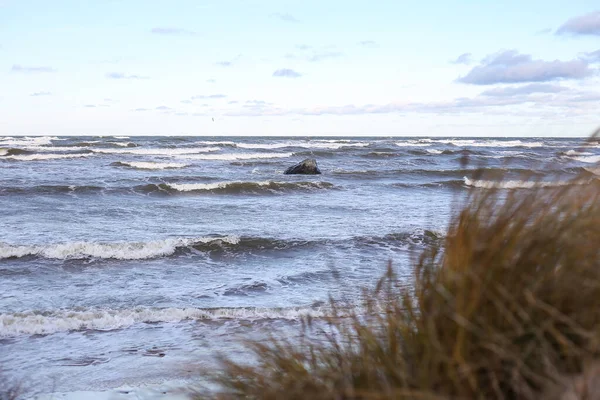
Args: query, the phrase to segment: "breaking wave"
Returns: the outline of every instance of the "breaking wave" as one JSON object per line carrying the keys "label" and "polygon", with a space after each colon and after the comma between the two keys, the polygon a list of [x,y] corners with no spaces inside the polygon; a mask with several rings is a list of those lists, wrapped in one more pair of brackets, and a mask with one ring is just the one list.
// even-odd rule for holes
{"label": "breaking wave", "polygon": [[178,192],[191,192],[206,191],[214,193],[227,194],[256,193],[274,193],[295,190],[328,189],[335,187],[332,183],[318,181],[314,182],[277,182],[273,181],[251,182],[238,182],[195,183],[185,183],[179,184],[171,183],[163,185]]}
{"label": "breaking wave", "polygon": [[126,242],[104,243],[82,241],[43,245],[12,245],[0,242],[0,259],[17,258],[32,256],[41,258],[66,260],[71,259],[108,259],[133,260],[148,259],[174,255],[176,251],[185,249],[208,250],[215,246],[222,248],[222,245],[240,245],[241,238],[234,236],[226,236],[224,237],[174,238],[144,242]]}
{"label": "breaking wave", "polygon": [[544,143],[539,141],[531,142],[526,142],[519,140],[504,140],[482,139],[420,139],[416,140],[411,140],[396,142],[396,145],[402,147],[425,147],[442,144],[443,145],[448,145],[460,147],[523,147],[532,148],[543,147]]}
{"label": "breaking wave", "polygon": [[112,166],[127,167],[136,169],[151,170],[176,169],[183,168],[189,166],[189,164],[179,163],[170,163],[148,162],[126,162],[122,161],[120,162],[115,162],[111,164]]}
{"label": "breaking wave", "polygon": [[55,140],[62,140],[57,137],[6,137],[4,138],[0,138],[0,145],[11,146],[36,146],[49,145]]}
{"label": "breaking wave", "polygon": [[0,148],[0,156],[9,156],[20,155],[31,154],[32,152],[30,151],[18,148]]}
{"label": "breaking wave", "polygon": [[7,155],[0,158],[4,160],[6,159],[20,161],[36,161],[53,160],[62,159],[77,158],[86,157],[90,154],[81,154],[77,153],[75,154],[31,154],[11,155]]}
{"label": "breaking wave", "polygon": [[387,245],[401,246],[428,243],[441,237],[442,233],[429,230],[416,230],[412,232],[393,233],[382,236],[361,236],[344,239],[323,239],[319,240],[281,239],[231,235],[225,236],[189,237],[178,237],[159,240],[140,242],[110,242],[106,243],[85,241],[35,245],[16,245],[0,242],[0,259],[39,258],[65,260],[110,259],[123,260],[140,260],[174,256],[188,255],[199,252],[204,253],[224,252],[237,253],[260,251],[278,251],[322,245],[329,245],[333,242],[348,243],[360,246]]}
{"label": "breaking wave", "polygon": [[92,152],[106,154],[123,154],[146,155],[160,155],[171,156],[202,153],[211,152],[220,150],[220,147],[203,147],[199,148],[136,148],[114,149],[92,149]]}
{"label": "breaking wave", "polygon": [[235,147],[249,149],[273,149],[293,147],[321,149],[339,149],[347,147],[366,147],[371,144],[367,142],[331,141],[290,141],[288,142],[264,144],[258,143],[237,143]]}
{"label": "breaking wave", "polygon": [[226,154],[204,154],[182,155],[178,157],[189,159],[204,160],[219,160],[228,161],[243,160],[260,159],[283,158],[291,157],[294,153],[230,153]]}
{"label": "breaking wave", "polygon": [[307,316],[318,318],[324,316],[325,311],[320,308],[298,307],[286,308],[163,308],[138,307],[127,309],[88,309],[45,311],[31,311],[19,313],[0,313],[0,337],[12,337],[22,335],[46,335],[61,332],[93,330],[102,331],[107,331],[126,328],[141,323],[175,323],[188,320],[255,320],[274,319],[297,320]]}
{"label": "breaking wave", "polygon": [[543,188],[558,187],[576,185],[583,185],[591,183],[593,180],[581,180],[575,181],[571,180],[565,181],[551,181],[547,182],[541,181],[527,181],[513,180],[499,181],[477,180],[472,180],[464,176],[464,184],[471,187],[489,189],[524,189]]}
{"label": "breaking wave", "polygon": [[596,163],[600,162],[600,155],[591,155],[589,156],[574,156],[570,157],[571,159],[582,162],[587,163]]}

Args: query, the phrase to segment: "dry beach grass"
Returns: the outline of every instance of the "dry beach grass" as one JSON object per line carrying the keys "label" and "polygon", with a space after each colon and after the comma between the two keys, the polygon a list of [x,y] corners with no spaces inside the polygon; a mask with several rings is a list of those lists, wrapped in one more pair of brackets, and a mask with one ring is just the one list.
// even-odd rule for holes
{"label": "dry beach grass", "polygon": [[[222,370],[212,378],[225,389],[215,396],[221,399],[549,399],[600,398],[600,278],[600,186],[595,180],[583,185],[579,176],[569,185],[554,187],[533,183],[529,189],[507,191],[494,188],[472,189],[466,202],[457,209],[444,240],[430,245],[414,263],[414,285],[410,288],[399,285],[391,266],[375,288],[364,292],[362,312],[348,314],[343,304],[333,301],[324,333],[326,340],[315,340],[313,335],[305,335],[303,340],[292,342],[276,336],[269,341],[247,343],[256,358],[256,363],[242,364],[222,358]],[[304,330],[322,329],[309,321],[305,321]]]}

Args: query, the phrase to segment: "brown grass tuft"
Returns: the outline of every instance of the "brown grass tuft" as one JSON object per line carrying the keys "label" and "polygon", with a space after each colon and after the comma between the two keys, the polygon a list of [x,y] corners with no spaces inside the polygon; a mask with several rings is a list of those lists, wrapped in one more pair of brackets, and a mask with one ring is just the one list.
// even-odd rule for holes
{"label": "brown grass tuft", "polygon": [[[293,343],[281,338],[248,344],[257,358],[255,364],[246,365],[222,359],[223,371],[212,378],[225,389],[215,397],[223,399],[401,399],[469,398],[490,399],[589,398],[591,387],[600,388],[599,346],[600,334],[600,185],[591,183],[550,188],[536,187],[524,190],[475,189],[453,218],[445,242],[431,245],[416,262],[414,287],[408,288],[399,285],[391,267],[375,288],[365,292],[362,311],[349,313],[343,304],[333,301],[324,334],[327,340],[316,340],[317,335],[306,335],[302,341]],[[305,328],[310,331],[320,324],[305,321]]]}

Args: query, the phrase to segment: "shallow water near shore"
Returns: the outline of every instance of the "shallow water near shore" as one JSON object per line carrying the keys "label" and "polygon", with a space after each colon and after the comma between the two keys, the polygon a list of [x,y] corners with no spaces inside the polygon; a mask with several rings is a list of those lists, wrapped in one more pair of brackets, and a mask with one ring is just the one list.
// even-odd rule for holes
{"label": "shallow water near shore", "polygon": [[[596,184],[600,145],[582,146],[582,139],[514,138],[307,138],[107,137],[29,137],[0,138],[0,331],[0,366],[12,375],[34,383],[36,390],[62,392],[104,391],[125,386],[157,385],[172,380],[194,381],[200,368],[213,368],[215,352],[241,356],[240,337],[259,338],[278,328],[294,336],[300,316],[322,316],[329,294],[356,300],[361,286],[370,286],[381,276],[389,259],[408,286],[411,281],[411,258],[431,242],[442,239],[453,205],[473,189],[531,189],[533,184],[522,180],[523,173],[535,175],[542,187],[562,185],[577,175],[579,184]],[[284,169],[307,157],[317,158],[322,176],[283,176]],[[474,172],[477,167],[485,168],[482,176]]]}

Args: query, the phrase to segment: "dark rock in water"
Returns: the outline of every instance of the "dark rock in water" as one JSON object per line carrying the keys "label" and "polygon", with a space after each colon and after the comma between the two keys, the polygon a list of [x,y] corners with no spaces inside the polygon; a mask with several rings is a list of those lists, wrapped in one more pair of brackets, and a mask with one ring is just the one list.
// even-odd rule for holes
{"label": "dark rock in water", "polygon": [[315,159],[308,158],[293,166],[288,168],[283,174],[322,174],[318,167]]}

